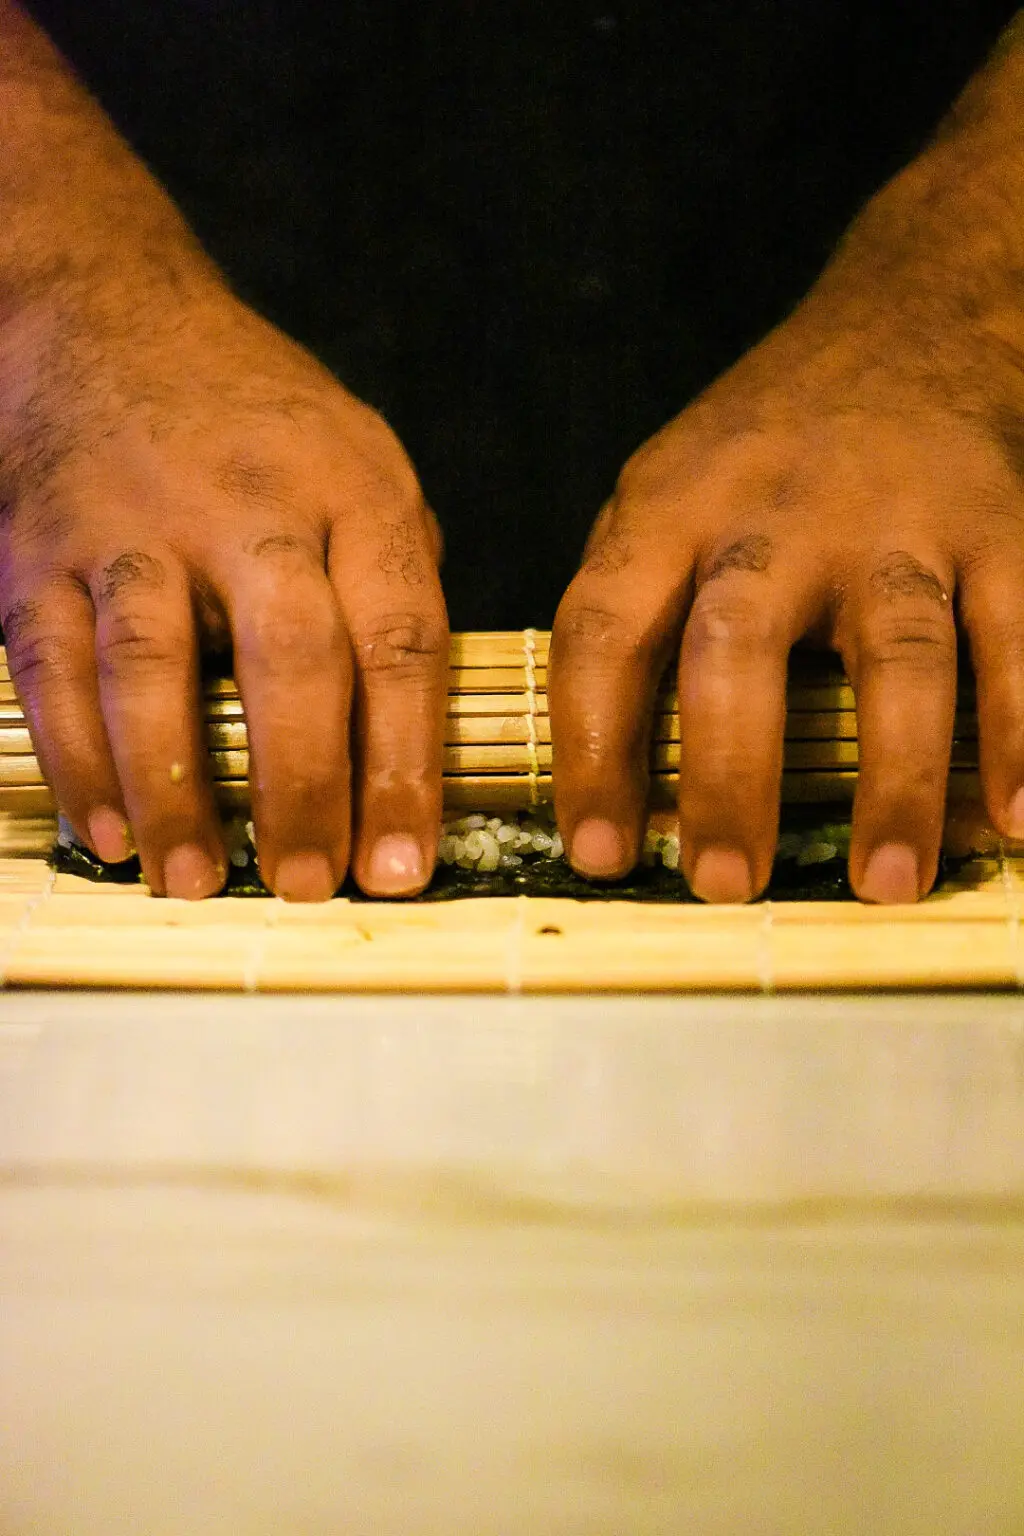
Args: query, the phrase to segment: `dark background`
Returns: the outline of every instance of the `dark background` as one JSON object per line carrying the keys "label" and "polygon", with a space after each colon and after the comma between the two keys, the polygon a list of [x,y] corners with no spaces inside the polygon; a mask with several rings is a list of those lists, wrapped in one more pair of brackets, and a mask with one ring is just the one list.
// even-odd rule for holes
{"label": "dark background", "polygon": [[169,187],[240,294],[316,352],[352,388],[383,411],[408,446],[447,534],[446,585],[454,628],[547,626],[593,517],[625,456],[794,305],[865,198],[920,147],[1017,8],[1006,0],[850,0],[661,0],[406,0],[367,0],[30,0],[30,9],[51,31],[126,134]]}

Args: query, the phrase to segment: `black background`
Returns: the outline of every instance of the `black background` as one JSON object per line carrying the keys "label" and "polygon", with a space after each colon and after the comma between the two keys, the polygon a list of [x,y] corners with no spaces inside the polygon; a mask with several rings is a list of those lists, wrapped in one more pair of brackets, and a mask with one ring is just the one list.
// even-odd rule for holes
{"label": "black background", "polygon": [[837,0],[696,0],[693,4],[646,0],[421,0],[318,4],[290,0],[35,0],[30,5],[174,196],[242,296],[314,350],[352,388],[381,409],[406,441],[447,534],[446,586],[454,628],[546,626],[577,559],[588,525],[627,454],[794,305],[865,198],[920,147],[1017,8],[1006,0],[841,3]]}

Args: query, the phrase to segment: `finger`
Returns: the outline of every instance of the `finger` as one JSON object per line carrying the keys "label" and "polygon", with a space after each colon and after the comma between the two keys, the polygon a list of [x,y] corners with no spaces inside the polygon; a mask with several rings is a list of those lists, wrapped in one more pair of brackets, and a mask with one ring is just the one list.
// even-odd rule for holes
{"label": "finger", "polygon": [[324,568],[322,550],[312,542],[287,533],[262,537],[247,548],[231,572],[228,604],[234,642],[235,672],[248,724],[250,790],[261,872],[270,888],[287,900],[322,901],[330,898],[344,879],[349,857],[350,831],[349,724],[353,665],[342,619]]}
{"label": "finger", "polygon": [[649,742],[655,690],[678,633],[692,566],[692,552],[664,520],[623,498],[604,512],[581,569],[563,597],[554,624],[548,684],[553,749],[556,814],[571,864],[580,874],[598,879],[622,877],[636,862],[641,841],[649,777]]}
{"label": "finger", "polygon": [[224,884],[226,862],[208,774],[208,761],[201,720],[198,651],[189,589],[185,572],[170,553],[125,549],[99,568],[89,584],[96,616],[95,643],[101,708],[129,819],[148,883],[156,893],[193,899],[213,894]]}
{"label": "finger", "polygon": [[1004,837],[1024,839],[1024,555],[1016,544],[1008,542],[968,565],[961,573],[959,595],[960,614],[969,643],[976,684],[976,704],[979,739],[979,768],[985,803],[993,824]]}
{"label": "finger", "polygon": [[87,590],[70,577],[33,591],[32,597],[15,598],[3,611],[3,626],[9,669],[24,710],[38,762],[64,816],[69,820],[77,836],[106,862],[121,862],[135,851],[101,710],[96,666],[94,612]]}
{"label": "finger", "polygon": [[877,559],[863,577],[850,578],[836,631],[836,640],[856,693],[859,748],[859,766],[850,854],[850,880],[856,894],[865,901],[914,902],[934,884],[940,851],[956,699],[956,637],[952,605],[953,573],[937,555],[900,549]]}
{"label": "finger", "polygon": [[708,901],[747,901],[764,889],[770,877],[778,826],[786,710],[786,684],[789,652],[794,642],[809,628],[816,604],[816,583],[806,559],[791,545],[782,556],[766,535],[751,533],[709,553],[686,625],[679,660],[679,814],[680,866],[694,894]]}
{"label": "finger", "polygon": [[374,896],[412,895],[425,887],[434,870],[442,808],[442,750],[448,662],[448,623],[436,565],[436,547],[426,520],[395,507],[380,516],[345,516],[332,529],[329,551],[329,571],[352,643],[356,672],[353,874],[363,890]]}

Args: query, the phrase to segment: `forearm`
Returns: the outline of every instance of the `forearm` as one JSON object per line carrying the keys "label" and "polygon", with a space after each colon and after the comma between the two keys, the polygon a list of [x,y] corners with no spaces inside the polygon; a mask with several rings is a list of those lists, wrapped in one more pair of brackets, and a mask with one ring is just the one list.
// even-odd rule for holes
{"label": "forearm", "polygon": [[937,313],[981,336],[1019,347],[1024,345],[1024,14],[1022,10],[1003,36],[992,58],[970,83],[925,151],[873,199],[851,227],[813,294],[811,304],[841,302],[884,303],[891,311],[891,323],[911,334],[920,322],[932,334]]}
{"label": "forearm", "polygon": [[98,284],[150,274],[180,286],[212,276],[213,268],[167,194],[137,158],[46,37],[13,0],[0,0],[0,313],[9,315],[59,289],[63,300],[86,294]]}

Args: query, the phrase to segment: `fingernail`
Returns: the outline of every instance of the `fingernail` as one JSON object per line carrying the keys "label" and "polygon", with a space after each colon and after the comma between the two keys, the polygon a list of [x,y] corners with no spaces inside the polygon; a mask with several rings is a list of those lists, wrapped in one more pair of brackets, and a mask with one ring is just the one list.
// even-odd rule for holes
{"label": "fingernail", "polygon": [[1014,796],[1010,804],[1008,820],[1008,835],[1015,840],[1024,839],[1024,788],[1021,788]]}
{"label": "fingernail", "polygon": [[914,850],[906,845],[890,843],[879,846],[869,857],[860,885],[859,894],[862,900],[881,904],[914,903],[919,899],[920,881],[918,862]]}
{"label": "fingernail", "polygon": [[131,857],[136,851],[130,828],[124,816],[109,807],[100,807],[91,812],[88,818],[89,841],[98,856],[104,863],[121,863]]}
{"label": "fingernail", "polygon": [[571,865],[582,875],[600,879],[615,877],[624,873],[628,860],[628,850],[623,835],[610,821],[592,818],[583,820],[576,828],[571,845]]}
{"label": "fingernail", "polygon": [[424,884],[423,859],[420,847],[412,837],[405,834],[389,834],[380,838],[373,848],[367,872],[367,881],[375,894],[402,894],[418,890]]}
{"label": "fingernail", "polygon": [[207,852],[197,845],[189,844],[174,848],[164,862],[164,878],[166,896],[194,900],[217,894],[224,882],[224,872],[218,868]]}
{"label": "fingernail", "polygon": [[337,882],[329,860],[323,853],[309,851],[286,856],[278,864],[274,879],[274,892],[287,901],[302,902],[321,902],[329,900],[335,893]]}
{"label": "fingernail", "polygon": [[708,903],[746,903],[753,897],[753,885],[749,863],[745,855],[735,849],[721,848],[706,848],[699,854],[688,883],[693,894]]}

